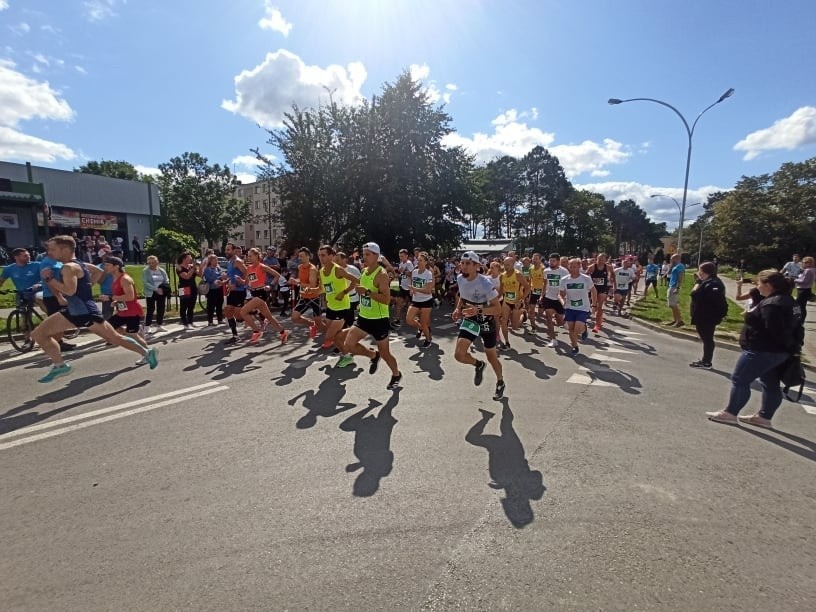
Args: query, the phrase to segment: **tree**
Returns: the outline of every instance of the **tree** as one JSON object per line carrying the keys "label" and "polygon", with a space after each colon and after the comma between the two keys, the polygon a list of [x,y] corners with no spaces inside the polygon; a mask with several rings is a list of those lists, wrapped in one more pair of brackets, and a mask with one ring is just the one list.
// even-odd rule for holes
{"label": "tree", "polygon": [[233,195],[238,185],[238,180],[226,166],[210,165],[207,159],[199,154],[187,152],[159,165],[160,174],[158,181],[162,202],[162,226],[193,236],[198,241],[205,241],[212,247],[228,239],[234,228],[250,218],[250,208],[248,202],[238,200]]}
{"label": "tree", "polygon": [[74,168],[74,172],[90,174],[135,181],[143,180],[143,176],[138,171],[131,163],[124,161],[112,161],[104,159],[100,161],[91,161],[83,165],[78,168]]}
{"label": "tree", "polygon": [[193,236],[164,228],[159,228],[154,235],[146,240],[146,254],[158,257],[160,261],[167,263],[173,263],[182,252],[190,252],[195,258],[200,250],[200,245]]}

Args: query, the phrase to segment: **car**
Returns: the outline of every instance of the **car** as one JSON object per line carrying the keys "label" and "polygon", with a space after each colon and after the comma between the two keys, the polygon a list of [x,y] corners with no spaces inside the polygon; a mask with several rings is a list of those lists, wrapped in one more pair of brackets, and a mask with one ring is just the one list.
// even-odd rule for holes
{"label": "car", "polygon": [[226,268],[229,260],[223,257],[218,257],[218,266],[222,268]]}

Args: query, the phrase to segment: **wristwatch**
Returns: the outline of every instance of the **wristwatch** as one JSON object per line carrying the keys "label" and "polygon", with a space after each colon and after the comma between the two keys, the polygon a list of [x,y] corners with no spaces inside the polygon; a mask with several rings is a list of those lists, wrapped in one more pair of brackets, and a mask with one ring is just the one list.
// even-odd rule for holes
{"label": "wristwatch", "polygon": [[478,315],[482,315],[483,311],[481,306],[480,306],[478,307],[477,308],[477,313]]}

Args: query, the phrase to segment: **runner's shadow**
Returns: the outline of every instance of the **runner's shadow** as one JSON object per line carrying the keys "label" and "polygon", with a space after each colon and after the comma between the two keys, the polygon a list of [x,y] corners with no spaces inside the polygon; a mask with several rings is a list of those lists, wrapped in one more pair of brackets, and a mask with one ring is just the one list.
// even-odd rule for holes
{"label": "runner's shadow", "polygon": [[289,406],[294,406],[298,399],[302,399],[302,405],[308,411],[296,423],[297,429],[305,429],[313,427],[316,423],[318,417],[329,418],[355,407],[354,403],[340,403],[346,392],[345,382],[355,378],[362,372],[362,368],[350,368],[336,369],[327,364],[319,369],[329,374],[319,385],[317,391],[310,389],[294,397],[288,401]]}
{"label": "runner's shadow", "polygon": [[[613,332],[608,333],[608,340],[614,341],[616,345],[624,349],[639,351],[651,356],[657,355],[657,352],[654,346],[645,343],[641,343],[619,336]],[[595,340],[598,341],[600,346],[607,346],[602,342],[603,338],[596,336]]]}
{"label": "runner's shadow", "polygon": [[594,380],[597,380],[611,384],[619,388],[626,393],[636,395],[641,393],[642,386],[638,378],[620,370],[614,369],[600,361],[596,359],[591,359],[581,354],[574,357],[575,361],[586,369],[586,374]]}
{"label": "runner's shadow", "polygon": [[506,495],[501,501],[505,514],[515,528],[522,528],[533,522],[534,518],[531,500],[541,500],[545,491],[542,473],[537,470],[531,470],[522,444],[512,425],[514,417],[506,397],[501,400],[503,406],[500,427],[500,435],[484,434],[485,427],[495,414],[481,409],[482,417],[466,434],[465,439],[469,444],[485,448],[488,452],[489,470],[492,481],[489,486],[495,489],[504,489]]}
{"label": "runner's shadow", "polygon": [[441,355],[445,354],[443,350],[433,345],[426,349],[421,349],[415,354],[410,356],[408,360],[417,362],[419,369],[417,372],[426,372],[431,380],[442,380],[444,375],[444,371],[441,366]]}
{"label": "runner's shadow", "polygon": [[212,369],[206,372],[206,376],[212,376],[212,380],[222,380],[235,375],[257,370],[261,366],[252,364],[253,358],[258,356],[263,352],[256,352],[252,353],[246,353],[235,359],[231,359],[217,365]]}
{"label": "runner's shadow", "polygon": [[533,372],[538,379],[546,380],[555,375],[558,371],[557,369],[546,365],[541,359],[533,357],[534,354],[541,354],[538,349],[532,348],[529,353],[519,353],[515,348],[511,348],[507,354],[512,355],[512,360],[517,362],[525,368]]}
{"label": "runner's shadow", "polygon": [[312,350],[305,354],[295,356],[283,361],[288,364],[281,372],[280,376],[272,379],[277,386],[285,386],[304,376],[308,367],[313,364],[319,361],[324,361],[328,358],[326,353],[321,354],[319,350]]}
{"label": "runner's shadow", "polygon": [[353,495],[359,497],[371,497],[379,490],[380,480],[390,474],[392,470],[394,457],[390,445],[393,428],[398,422],[392,415],[392,411],[399,401],[400,389],[396,389],[376,417],[368,413],[382,404],[370,398],[368,407],[350,416],[340,424],[340,430],[356,432],[353,451],[359,462],[346,465],[346,472],[351,473],[363,468],[353,484]]}
{"label": "runner's shadow", "polygon": [[183,371],[193,371],[200,368],[206,368],[222,364],[227,361],[227,352],[225,343],[219,341],[211,343],[202,349],[202,353],[196,357],[189,357],[196,362],[186,367]]}
{"label": "runner's shadow", "polygon": [[74,379],[65,387],[37,397],[9,410],[0,417],[0,434],[6,433],[41,422],[53,416],[72,409],[102,401],[129,391],[144,387],[150,384],[150,380],[144,380],[127,387],[98,396],[89,398],[42,413],[24,411],[41,406],[46,403],[54,403],[67,399],[80,396],[89,389],[97,385],[103,384],[119,374],[135,369],[135,367],[128,367],[111,373],[90,376]]}

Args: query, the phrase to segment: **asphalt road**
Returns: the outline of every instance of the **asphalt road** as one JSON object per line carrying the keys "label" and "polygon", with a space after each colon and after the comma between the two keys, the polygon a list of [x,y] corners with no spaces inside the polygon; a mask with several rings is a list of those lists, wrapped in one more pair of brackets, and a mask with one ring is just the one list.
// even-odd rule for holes
{"label": "asphalt road", "polygon": [[508,388],[505,402],[491,400],[494,378],[488,368],[482,388],[472,386],[472,370],[453,361],[453,327],[438,331],[437,348],[421,350],[407,331],[391,342],[404,374],[404,389],[387,392],[388,367],[371,376],[360,357],[355,368],[332,370],[333,361],[299,330],[286,345],[224,347],[222,334],[205,330],[158,340],[161,365],[157,371],[134,367],[130,352],[92,348],[75,355],[73,375],[46,386],[33,382],[45,370],[37,357],[0,365],[0,484],[0,531],[3,535],[0,592],[2,610],[334,610],[338,609],[813,610],[816,602],[816,409],[812,387],[802,405],[787,403],[779,411],[774,432],[709,423],[702,412],[724,406],[735,352],[718,350],[713,371],[691,371],[686,365],[699,357],[699,345],[664,336],[626,320],[611,319],[612,335],[589,340],[576,360],[530,336],[513,338],[514,350],[502,356]]}

